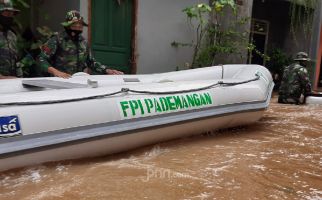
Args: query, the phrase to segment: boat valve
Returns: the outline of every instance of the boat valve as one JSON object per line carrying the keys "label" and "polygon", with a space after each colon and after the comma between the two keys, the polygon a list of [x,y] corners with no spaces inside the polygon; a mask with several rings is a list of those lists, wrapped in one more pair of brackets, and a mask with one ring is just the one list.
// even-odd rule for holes
{"label": "boat valve", "polygon": [[97,88],[98,86],[98,82],[97,81],[93,81],[89,79],[88,78],[87,83],[88,85],[93,88]]}
{"label": "boat valve", "polygon": [[122,88],[121,91],[122,92],[126,93],[130,91],[130,89],[128,88]]}

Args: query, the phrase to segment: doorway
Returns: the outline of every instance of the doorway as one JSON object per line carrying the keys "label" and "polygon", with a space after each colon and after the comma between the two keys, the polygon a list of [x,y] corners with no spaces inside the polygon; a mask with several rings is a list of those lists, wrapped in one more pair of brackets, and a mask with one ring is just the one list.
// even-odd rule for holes
{"label": "doorway", "polygon": [[252,19],[251,26],[251,33],[250,37],[251,39],[251,43],[255,45],[255,50],[250,53],[249,58],[249,63],[254,64],[262,65],[265,66],[266,62],[262,55],[266,54],[267,50],[267,45],[269,29],[269,22],[265,20]]}
{"label": "doorway", "polygon": [[94,56],[96,60],[109,67],[123,71],[125,73],[131,73],[132,40],[132,26],[133,0],[91,0],[91,45]]}

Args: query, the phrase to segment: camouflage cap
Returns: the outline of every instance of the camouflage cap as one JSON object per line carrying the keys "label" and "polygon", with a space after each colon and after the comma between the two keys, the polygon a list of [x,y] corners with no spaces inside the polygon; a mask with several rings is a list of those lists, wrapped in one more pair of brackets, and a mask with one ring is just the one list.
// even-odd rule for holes
{"label": "camouflage cap", "polygon": [[64,22],[61,24],[65,27],[68,27],[77,22],[80,22],[84,25],[82,26],[88,26],[88,24],[84,22],[84,19],[83,18],[78,11],[74,10],[67,12],[65,22]]}
{"label": "camouflage cap", "polygon": [[308,58],[308,54],[305,52],[298,52],[295,59],[293,60],[298,61],[310,61],[310,58]]}
{"label": "camouflage cap", "polygon": [[10,11],[14,12],[15,15],[19,13],[21,11],[19,10],[14,8],[13,5],[12,1],[10,0],[0,0],[0,12],[5,11]]}

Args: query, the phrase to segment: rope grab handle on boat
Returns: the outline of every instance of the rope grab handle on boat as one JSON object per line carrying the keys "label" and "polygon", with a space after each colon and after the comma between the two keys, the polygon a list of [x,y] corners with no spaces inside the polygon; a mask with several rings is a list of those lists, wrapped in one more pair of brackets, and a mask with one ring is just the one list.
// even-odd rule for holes
{"label": "rope grab handle on boat", "polygon": [[152,91],[145,91],[133,90],[129,88],[123,88],[119,91],[111,93],[104,94],[91,96],[87,97],[83,97],[71,99],[59,100],[52,100],[33,102],[16,102],[4,103],[0,103],[0,106],[4,106],[25,105],[35,105],[50,104],[63,103],[79,101],[86,100],[90,100],[94,99],[103,98],[120,94],[129,93],[129,92],[133,93],[142,94],[163,95],[176,94],[194,92],[210,89],[219,86],[233,86],[247,83],[259,80],[261,76],[257,73],[256,73],[254,78],[248,80],[237,82],[229,82],[219,81],[216,83],[212,84],[208,86],[197,88],[185,90],[171,91],[158,92]]}

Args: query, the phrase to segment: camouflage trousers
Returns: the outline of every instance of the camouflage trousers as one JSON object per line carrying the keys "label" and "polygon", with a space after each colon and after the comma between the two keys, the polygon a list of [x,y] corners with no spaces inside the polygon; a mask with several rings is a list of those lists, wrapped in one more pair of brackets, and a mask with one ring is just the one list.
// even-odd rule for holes
{"label": "camouflage trousers", "polygon": [[299,97],[293,97],[281,95],[279,95],[278,99],[278,103],[289,104],[297,104],[295,105],[304,104],[305,102],[305,97],[301,95],[301,97],[297,98]]}

